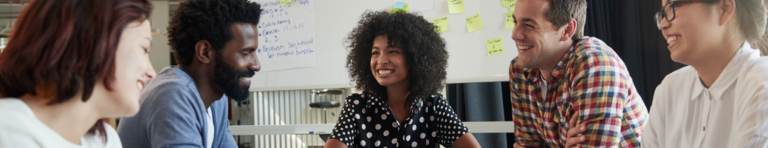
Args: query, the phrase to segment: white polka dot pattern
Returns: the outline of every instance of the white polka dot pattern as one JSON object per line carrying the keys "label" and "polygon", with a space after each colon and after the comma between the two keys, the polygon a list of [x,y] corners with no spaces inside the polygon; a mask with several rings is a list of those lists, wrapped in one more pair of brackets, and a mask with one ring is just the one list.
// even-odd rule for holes
{"label": "white polka dot pattern", "polygon": [[448,147],[452,147],[452,143],[457,139],[469,131],[461,122],[443,96],[438,94],[424,99],[416,99],[422,101],[414,101],[413,108],[404,122],[398,124],[397,119],[386,104],[386,99],[380,99],[375,97],[365,96],[358,94],[353,94],[347,98],[337,123],[330,138],[337,139],[349,147],[377,148],[426,147],[437,147],[438,144]]}

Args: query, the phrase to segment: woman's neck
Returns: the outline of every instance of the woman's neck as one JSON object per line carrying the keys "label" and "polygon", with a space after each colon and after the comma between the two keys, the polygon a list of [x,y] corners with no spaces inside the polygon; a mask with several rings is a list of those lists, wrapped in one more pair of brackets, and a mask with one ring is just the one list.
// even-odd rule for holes
{"label": "woman's neck", "polygon": [[743,44],[745,40],[737,41],[731,40],[731,43],[720,44],[724,46],[718,47],[720,50],[713,50],[722,52],[710,53],[711,57],[701,61],[700,63],[694,64],[690,64],[697,72],[700,78],[700,80],[706,88],[710,88],[715,82],[722,73],[729,63],[735,56]]}
{"label": "woman's neck", "polygon": [[26,94],[18,98],[21,100],[31,109],[37,119],[68,141],[78,145],[81,144],[81,137],[86,134],[91,127],[100,119],[96,111],[85,102],[81,101],[82,95],[78,94],[71,98],[67,101],[62,103],[56,103],[52,105],[47,105],[49,99],[45,99],[34,95]]}
{"label": "woman's neck", "polygon": [[389,106],[393,106],[406,108],[410,107],[407,98],[408,94],[409,94],[407,85],[403,86],[388,86],[387,89],[387,101],[386,101]]}

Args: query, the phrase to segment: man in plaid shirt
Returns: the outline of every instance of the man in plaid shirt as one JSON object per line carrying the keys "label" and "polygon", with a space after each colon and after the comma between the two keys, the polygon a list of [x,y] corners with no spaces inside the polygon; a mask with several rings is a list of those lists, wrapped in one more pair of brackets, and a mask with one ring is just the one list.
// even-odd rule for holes
{"label": "man in plaid shirt", "polygon": [[518,0],[515,6],[514,19],[516,24],[511,38],[516,42],[519,54],[510,64],[510,87],[516,140],[515,147],[640,147],[641,134],[648,117],[647,109],[636,90],[624,63],[612,49],[597,38],[583,36],[583,29],[586,12],[586,0]]}

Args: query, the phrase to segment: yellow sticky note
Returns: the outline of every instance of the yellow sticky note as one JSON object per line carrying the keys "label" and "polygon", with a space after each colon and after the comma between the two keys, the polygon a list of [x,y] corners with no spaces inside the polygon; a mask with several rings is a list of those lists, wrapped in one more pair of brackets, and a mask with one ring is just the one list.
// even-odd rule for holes
{"label": "yellow sticky note", "polygon": [[477,14],[466,18],[466,22],[467,26],[469,32],[473,32],[484,28],[484,23],[483,25],[482,19],[479,13]]}
{"label": "yellow sticky note", "polygon": [[465,11],[464,4],[463,0],[447,0],[448,2],[449,9],[449,13],[454,14],[460,13],[464,13]]}
{"label": "yellow sticky note", "polygon": [[280,4],[283,4],[292,2],[292,0],[280,0]]}
{"label": "yellow sticky note", "polygon": [[487,47],[487,55],[490,56],[494,55],[503,54],[504,52],[502,40],[501,38],[496,38],[494,39],[490,39],[486,41]]}
{"label": "yellow sticky note", "polygon": [[505,14],[506,17],[505,22],[505,28],[514,28],[515,24],[514,25],[514,20],[513,16],[514,12],[510,12]]}
{"label": "yellow sticky note", "polygon": [[409,5],[407,2],[403,8],[401,9],[406,12],[404,13],[409,13]]}
{"label": "yellow sticky note", "polygon": [[435,25],[435,31],[438,32],[438,33],[447,31],[448,27],[447,17],[443,17],[443,18],[434,19],[433,22],[434,27]]}
{"label": "yellow sticky note", "polygon": [[397,2],[395,6],[394,5],[391,12],[394,13],[398,11],[403,11],[405,13],[409,13],[409,8],[408,3],[401,2]]}
{"label": "yellow sticky note", "polygon": [[517,0],[501,0],[501,5],[505,7],[514,7],[514,5],[516,1]]}

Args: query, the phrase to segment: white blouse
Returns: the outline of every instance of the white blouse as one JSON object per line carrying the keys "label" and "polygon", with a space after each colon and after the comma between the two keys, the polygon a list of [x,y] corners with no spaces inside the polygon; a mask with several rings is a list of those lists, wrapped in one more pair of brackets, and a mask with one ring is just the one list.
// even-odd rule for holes
{"label": "white blouse", "polygon": [[25,103],[18,99],[12,98],[0,98],[0,148],[122,148],[121,142],[115,130],[109,125],[105,123],[104,125],[107,138],[107,143],[105,144],[101,136],[90,134],[85,135],[81,139],[81,145],[74,144],[66,140],[53,130],[36,118],[33,112]]}
{"label": "white blouse", "polygon": [[751,48],[749,44],[745,43],[732,59],[710,88],[706,88],[701,82],[698,74],[693,67],[687,66],[668,75],[656,89],[650,112],[648,124],[644,129],[641,139],[642,146],[648,148],[739,148],[750,147],[768,148],[768,57],[761,57],[758,50]]}

